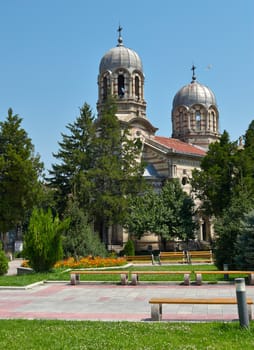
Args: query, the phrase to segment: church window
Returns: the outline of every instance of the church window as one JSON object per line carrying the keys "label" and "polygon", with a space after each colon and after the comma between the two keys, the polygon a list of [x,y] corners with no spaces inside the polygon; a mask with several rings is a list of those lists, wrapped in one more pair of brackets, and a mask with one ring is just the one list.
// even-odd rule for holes
{"label": "church window", "polygon": [[182,179],[182,185],[185,186],[188,182],[188,180],[187,176],[184,176]]}
{"label": "church window", "polygon": [[120,74],[118,77],[118,96],[123,97],[125,93],[125,82],[124,75]]}
{"label": "church window", "polygon": [[135,79],[135,95],[138,100],[140,98],[139,89],[139,77],[136,76]]}
{"label": "church window", "polygon": [[201,115],[199,111],[197,111],[196,114],[195,118],[197,119],[195,119],[196,123],[196,130],[201,130]]}
{"label": "church window", "polygon": [[213,131],[216,131],[216,117],[214,112],[211,113],[213,126]]}
{"label": "church window", "polygon": [[106,100],[107,98],[108,88],[107,77],[104,77],[103,80],[103,100]]}

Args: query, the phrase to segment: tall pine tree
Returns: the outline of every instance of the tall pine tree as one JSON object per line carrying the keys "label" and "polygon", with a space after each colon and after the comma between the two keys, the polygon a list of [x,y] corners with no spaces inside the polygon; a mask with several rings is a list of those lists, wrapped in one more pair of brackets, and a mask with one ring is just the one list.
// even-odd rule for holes
{"label": "tall pine tree", "polygon": [[60,147],[58,152],[52,155],[59,161],[52,165],[52,170],[49,171],[50,177],[48,180],[49,185],[55,192],[55,197],[57,204],[58,213],[63,214],[67,207],[70,197],[77,199],[80,206],[88,207],[90,200],[91,191],[89,191],[90,184],[88,183],[86,175],[87,171],[91,168],[93,161],[93,152],[94,142],[96,135],[95,131],[94,118],[90,107],[86,102],[81,109],[80,107],[80,114],[77,118],[74,123],[70,123],[65,127],[69,130],[69,134],[62,133],[62,141],[58,143]]}
{"label": "tall pine tree", "polygon": [[129,196],[140,192],[144,183],[142,175],[144,170],[143,164],[140,160],[141,144],[138,140],[133,140],[130,136],[127,126],[121,126],[119,121],[116,116],[116,106],[113,99],[109,98],[99,119],[94,121],[89,105],[85,104],[81,110],[80,117],[78,117],[75,123],[67,126],[70,132],[70,135],[63,134],[63,141],[59,142],[60,150],[55,156],[60,163],[53,165],[49,181],[59,197],[59,202],[62,212],[66,207],[70,195],[73,196],[83,210],[88,214],[88,218],[96,223],[102,239],[106,243],[108,227],[113,224],[121,224],[127,214],[127,210],[129,202]]}
{"label": "tall pine tree", "polygon": [[40,161],[39,155],[35,155],[33,145],[25,130],[21,127],[22,119],[17,115],[13,115],[12,109],[9,109],[7,119],[0,123],[0,231],[3,235],[7,231],[16,227],[16,225],[21,225],[24,220],[25,215],[27,211],[32,209],[39,201],[42,188],[40,178],[42,175],[43,165]]}

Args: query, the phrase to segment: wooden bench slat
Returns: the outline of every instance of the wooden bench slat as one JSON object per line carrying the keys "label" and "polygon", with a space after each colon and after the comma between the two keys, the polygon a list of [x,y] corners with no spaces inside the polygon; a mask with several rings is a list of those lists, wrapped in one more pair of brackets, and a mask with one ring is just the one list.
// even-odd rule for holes
{"label": "wooden bench slat", "polygon": [[[150,305],[151,304],[224,304],[237,304],[237,302],[236,298],[185,298],[153,298],[149,300]],[[253,304],[253,300],[251,298],[247,298],[246,300],[247,304],[251,305]]]}
{"label": "wooden bench slat", "polygon": [[178,271],[180,270],[174,271],[149,271],[143,270],[145,271],[131,271],[131,273],[142,274],[183,274],[187,273],[191,274],[191,271]]}
{"label": "wooden bench slat", "polygon": [[249,283],[252,285],[254,285],[254,272],[252,271],[246,271],[228,270],[223,271],[219,270],[215,270],[213,271],[195,271],[196,279],[196,283],[197,285],[201,285],[202,283],[202,275],[204,274],[208,275],[215,274],[213,275],[219,274],[228,275],[232,274],[236,275],[247,274],[249,278]]}
{"label": "wooden bench slat", "polygon": [[195,271],[196,275],[197,273],[202,274],[249,274],[254,273],[253,271],[244,271],[228,270],[217,270],[219,271],[215,270],[211,270],[209,271]]}
{"label": "wooden bench slat", "polygon": [[71,285],[75,285],[80,283],[80,276],[81,274],[86,275],[92,275],[90,274],[99,275],[105,275],[105,274],[109,275],[113,275],[117,274],[120,275],[120,280],[122,285],[126,285],[128,280],[129,271],[117,270],[119,271],[111,271],[107,270],[107,271],[102,270],[98,271],[90,270],[85,270],[87,271],[82,270],[80,271],[76,270],[70,272]]}
{"label": "wooden bench slat", "polygon": [[115,271],[102,271],[104,270],[96,271],[90,270],[86,271],[80,270],[82,271],[71,271],[70,274],[119,274],[124,273],[122,274],[127,274],[130,272],[128,271],[121,271],[123,270]]}
{"label": "wooden bench slat", "polygon": [[[230,305],[237,304],[237,302],[236,298],[205,298],[207,299],[199,298],[153,298],[149,300],[149,304],[151,304],[151,317],[152,321],[160,321],[162,318],[162,305],[165,304],[209,304],[213,305],[217,304],[226,305]],[[248,315],[250,321],[252,318],[252,310],[253,300],[250,298],[246,298],[246,302],[248,307]]]}
{"label": "wooden bench slat", "polygon": [[184,275],[184,279],[183,284],[185,285],[189,285],[190,283],[190,277],[191,271],[150,271],[144,270],[146,271],[131,271],[131,284],[134,285],[138,285],[139,275],[153,275],[151,274],[163,275],[182,274]]}

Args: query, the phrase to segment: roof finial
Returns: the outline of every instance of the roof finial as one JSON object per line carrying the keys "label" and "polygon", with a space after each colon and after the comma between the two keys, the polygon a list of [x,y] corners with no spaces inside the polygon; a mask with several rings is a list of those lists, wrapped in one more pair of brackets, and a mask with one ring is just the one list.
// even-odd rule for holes
{"label": "roof finial", "polygon": [[116,46],[122,46],[123,44],[123,40],[121,34],[123,28],[122,28],[120,24],[119,25],[119,26],[117,30],[119,34],[118,35],[118,45]]}
{"label": "roof finial", "polygon": [[192,78],[192,83],[195,82],[196,78],[195,73],[196,65],[195,67],[193,63],[191,70],[193,71]]}

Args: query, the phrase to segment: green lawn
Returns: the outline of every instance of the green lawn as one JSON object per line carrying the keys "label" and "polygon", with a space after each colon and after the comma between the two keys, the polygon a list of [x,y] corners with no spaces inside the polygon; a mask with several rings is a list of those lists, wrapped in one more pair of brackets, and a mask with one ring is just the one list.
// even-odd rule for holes
{"label": "green lawn", "polygon": [[[48,273],[36,273],[27,275],[13,276],[0,276],[0,286],[24,286],[41,281],[70,281],[70,273],[62,270],[55,270],[54,272]],[[207,264],[208,265],[167,265],[143,266],[139,266],[124,268],[121,269],[130,271],[137,270],[145,270],[162,271],[166,270],[175,271],[179,270],[184,271],[211,270],[216,270],[216,266]],[[153,282],[160,281],[175,281],[179,283],[183,281],[183,275],[148,275],[142,276],[141,274],[140,279],[142,281],[149,281]],[[111,281],[115,283],[119,283],[120,279],[118,275],[102,275],[81,275],[81,281],[104,281],[108,282]],[[224,279],[224,275],[204,275],[202,280],[215,283]],[[231,278],[232,282],[237,277],[242,277],[242,275],[236,275]],[[191,281],[194,281],[195,279],[194,273],[191,273]]]}
{"label": "green lawn", "polygon": [[254,349],[254,323],[252,323],[249,330],[240,329],[239,323],[182,323],[160,322],[162,323],[132,322],[67,321],[10,320],[0,320],[0,340],[1,348],[7,350],[25,349],[46,350],[74,350],[78,349],[95,350],[149,350],[153,349],[160,350],[205,350],[225,350]]}

